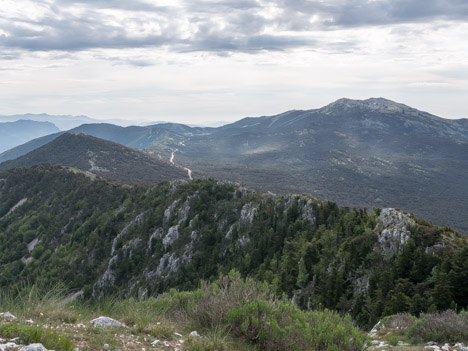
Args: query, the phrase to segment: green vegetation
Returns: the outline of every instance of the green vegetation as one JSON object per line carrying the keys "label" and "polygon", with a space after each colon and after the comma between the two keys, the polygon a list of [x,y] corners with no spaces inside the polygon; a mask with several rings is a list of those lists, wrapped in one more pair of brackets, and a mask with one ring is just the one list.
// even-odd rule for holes
{"label": "green vegetation", "polygon": [[[34,286],[27,289],[31,292],[29,300],[24,300],[7,298],[0,304],[0,308],[9,310],[25,318],[35,311],[38,323],[52,325],[61,324],[60,316],[67,315],[68,323],[87,323],[94,316],[105,314],[126,322],[130,333],[158,339],[171,340],[177,330],[187,335],[191,330],[197,330],[202,336],[188,338],[188,350],[237,350],[242,349],[273,350],[360,351],[367,340],[367,336],[354,325],[349,315],[342,317],[331,311],[301,311],[284,297],[278,297],[267,284],[255,282],[251,279],[242,279],[237,272],[231,272],[228,276],[222,277],[211,284],[204,282],[199,289],[191,292],[181,292],[172,290],[158,298],[151,298],[144,300],[108,298],[98,301],[74,301],[67,304],[56,300],[60,295],[61,289],[55,289],[51,292],[37,293],[41,290]],[[43,328],[24,326],[14,323],[0,325],[0,336],[11,337],[19,336],[26,342],[41,342],[56,350],[69,350],[73,348],[73,344],[69,337],[60,335]],[[114,332],[100,328],[92,328],[83,331],[79,336],[73,333],[74,337],[87,339],[87,345],[98,348],[104,344],[108,344],[110,348],[118,348],[118,343],[114,337]],[[62,332],[72,334],[70,328]]]}
{"label": "green vegetation", "polygon": [[70,351],[74,350],[74,345],[72,340],[66,336],[58,334],[54,331],[46,330],[42,328],[18,324],[6,324],[4,325],[0,325],[0,337],[9,338],[14,338],[19,337],[19,341],[26,344],[35,343],[41,343],[48,349],[53,349],[59,351]]}
{"label": "green vegetation", "polygon": [[430,313],[423,314],[418,318],[405,313],[385,317],[382,321],[383,327],[378,332],[377,338],[384,340],[393,346],[397,345],[398,341],[403,341],[415,345],[426,343],[430,341],[440,343],[464,343],[468,342],[468,314],[465,310],[458,313],[452,310],[447,310],[442,312]]}
{"label": "green vegetation", "polygon": [[[416,316],[449,308],[458,310],[468,307],[468,239],[450,229],[434,226],[423,220],[416,219],[408,227],[408,242],[396,245],[394,255],[384,255],[379,239],[381,228],[380,209],[372,210],[341,208],[332,202],[320,202],[307,195],[279,196],[257,193],[232,183],[203,179],[186,182],[166,182],[151,187],[118,185],[60,168],[41,165],[30,169],[14,169],[0,175],[0,288],[22,291],[26,282],[34,284],[62,284],[71,290],[83,290],[85,297],[106,300],[107,296],[132,297],[137,301],[175,289],[187,291],[199,288],[202,280],[211,282],[235,269],[243,276],[272,286],[276,295],[284,295],[305,311],[321,310],[331,322],[336,318],[335,311],[342,315],[349,313],[360,327],[370,329],[381,317],[407,312]],[[264,337],[271,341],[272,335],[287,335],[289,324],[283,324],[285,315],[298,313],[280,300],[273,306],[257,301],[232,306],[223,319],[237,336],[247,341],[255,338],[261,346]],[[177,293],[174,298],[190,305],[201,292],[197,290],[192,293]],[[317,319],[312,311],[297,318],[298,328]],[[163,335],[171,331],[149,325],[143,326]],[[206,299],[215,299],[217,290],[213,287]],[[223,329],[212,335],[221,338],[225,334]],[[316,337],[304,331],[304,339]],[[270,295],[266,294],[261,301],[271,301]],[[203,320],[203,313],[190,318]],[[9,211],[24,198],[22,205]],[[246,320],[248,315],[256,315],[255,319]],[[196,312],[181,309],[185,314]]]}

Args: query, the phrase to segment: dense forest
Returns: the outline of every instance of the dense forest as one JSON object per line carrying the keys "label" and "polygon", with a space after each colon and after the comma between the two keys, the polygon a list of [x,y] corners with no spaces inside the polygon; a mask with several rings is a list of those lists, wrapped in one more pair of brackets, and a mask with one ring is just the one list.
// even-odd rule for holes
{"label": "dense forest", "polygon": [[20,288],[26,284],[64,282],[71,289],[82,290],[85,296],[97,298],[114,293],[141,298],[155,296],[172,288],[195,290],[203,279],[214,280],[235,268],[242,276],[271,284],[277,292],[291,298],[302,309],[331,309],[350,314],[363,327],[369,328],[382,316],[408,311],[415,315],[449,308],[458,309],[468,307],[468,239],[447,227],[438,227],[426,221],[393,209],[357,209],[341,208],[332,202],[321,202],[308,195],[282,196],[255,192],[235,183],[207,179],[167,182],[152,186],[127,186],[89,176],[75,169],[39,165],[30,169],[18,168],[0,174],[0,288]]}

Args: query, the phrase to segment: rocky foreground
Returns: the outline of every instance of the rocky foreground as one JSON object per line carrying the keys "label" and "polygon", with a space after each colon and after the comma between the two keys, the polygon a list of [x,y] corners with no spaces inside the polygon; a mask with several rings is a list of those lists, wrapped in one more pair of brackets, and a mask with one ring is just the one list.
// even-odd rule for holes
{"label": "rocky foreground", "polygon": [[[66,335],[72,339],[74,343],[74,350],[139,350],[143,351],[148,350],[169,350],[180,351],[188,349],[185,344],[188,339],[202,338],[197,331],[193,331],[186,335],[174,331],[172,335],[166,334],[165,337],[159,339],[149,334],[142,333],[136,333],[124,323],[109,317],[101,316],[91,320],[87,323],[70,323],[62,322],[61,324],[51,323],[37,323],[30,319],[26,320],[20,320],[9,312],[2,312],[0,315],[0,326],[10,325],[23,326],[17,329],[24,329],[26,325],[37,328],[52,330],[59,334]],[[19,336],[8,338],[0,338],[0,351],[53,351],[52,349],[48,349],[41,343],[25,343],[24,337]],[[157,327],[161,325],[161,322],[156,322]]]}

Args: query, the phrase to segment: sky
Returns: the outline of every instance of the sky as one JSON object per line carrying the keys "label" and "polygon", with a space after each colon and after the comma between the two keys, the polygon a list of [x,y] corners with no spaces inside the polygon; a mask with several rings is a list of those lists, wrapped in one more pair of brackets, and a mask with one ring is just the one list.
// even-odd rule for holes
{"label": "sky", "polygon": [[100,119],[116,118],[137,121],[170,121],[195,124],[237,120],[247,116],[275,115],[288,110],[319,108],[340,98],[364,99],[372,97],[384,97],[447,118],[468,118],[468,0],[164,0],[160,1],[138,0],[0,0],[0,115],[35,113],[85,115]]}

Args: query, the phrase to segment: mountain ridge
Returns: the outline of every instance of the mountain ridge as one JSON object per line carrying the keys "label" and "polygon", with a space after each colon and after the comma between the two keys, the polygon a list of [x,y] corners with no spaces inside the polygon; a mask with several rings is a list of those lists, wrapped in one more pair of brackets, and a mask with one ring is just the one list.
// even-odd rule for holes
{"label": "mountain ridge", "polygon": [[[458,213],[467,211],[468,185],[463,180],[468,168],[468,120],[447,120],[383,98],[372,98],[365,100],[341,99],[319,109],[289,111],[273,116],[251,117],[217,128],[193,128],[178,124],[164,124],[147,127],[131,127],[125,128],[107,125],[83,125],[75,130],[148,151],[153,156],[168,161],[174,153],[178,164],[202,175],[240,182],[259,190],[280,193],[313,193],[317,198],[335,200],[342,206],[371,208],[377,206],[402,208],[442,225],[450,225],[468,234],[468,220]],[[0,154],[0,161],[17,156],[51,140],[49,136]]]}
{"label": "mountain ridge", "polygon": [[[300,307],[306,309],[326,308],[348,313],[362,326],[371,327],[384,315],[407,312],[413,307],[418,314],[433,310],[444,310],[456,303],[461,308],[468,306],[466,291],[468,238],[446,227],[435,226],[422,219],[395,209],[357,209],[341,208],[332,202],[322,202],[307,194],[283,196],[259,193],[235,183],[210,179],[164,182],[156,185],[131,187],[85,176],[61,167],[38,165],[29,169],[17,168],[0,173],[0,287],[15,289],[25,281],[32,283],[64,283],[71,289],[81,290],[85,296],[99,298],[117,293],[141,299],[168,291],[173,288],[190,289],[198,287],[200,280],[212,281],[235,268],[241,275],[270,283],[279,294],[284,293]],[[442,288],[449,292],[445,295],[439,294]]]}
{"label": "mountain ridge", "polygon": [[186,171],[171,164],[152,157],[142,151],[129,148],[123,145],[84,134],[74,133],[64,133],[45,145],[29,153],[14,160],[8,161],[0,164],[0,171],[18,167],[30,167],[42,163],[73,167],[116,181],[132,184],[151,184],[160,182],[165,180],[182,179],[188,178]]}

